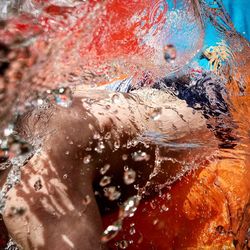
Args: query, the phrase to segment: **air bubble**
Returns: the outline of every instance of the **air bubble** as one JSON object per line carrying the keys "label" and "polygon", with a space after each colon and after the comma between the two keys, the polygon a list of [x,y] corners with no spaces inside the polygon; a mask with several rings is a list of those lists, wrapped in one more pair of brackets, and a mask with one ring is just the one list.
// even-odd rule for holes
{"label": "air bubble", "polygon": [[118,140],[114,142],[114,149],[116,149],[116,150],[120,148],[120,141]]}
{"label": "air bubble", "polygon": [[150,159],[150,155],[147,154],[147,153],[140,150],[139,151],[132,153],[132,157],[134,161],[148,161]]}
{"label": "air bubble", "polygon": [[130,225],[130,230],[129,231],[130,235],[134,235],[136,232],[135,228],[135,224],[133,223],[131,224]]}
{"label": "air bubble", "polygon": [[135,182],[136,176],[136,172],[132,169],[130,169],[124,172],[124,176],[123,179],[125,184],[128,185],[129,185]]}
{"label": "air bubble", "polygon": [[124,171],[128,171],[129,169],[128,165],[125,165],[124,167]]}
{"label": "air bubble", "polygon": [[128,159],[128,155],[127,154],[123,154],[122,156],[122,160],[125,161]]}
{"label": "air bubble", "polygon": [[38,190],[42,189],[42,187],[43,187],[40,179],[38,180],[34,183],[34,187],[35,191],[40,191]]}
{"label": "air bubble", "polygon": [[168,206],[167,208],[165,204],[161,206],[161,209],[166,212],[169,210]]}
{"label": "air bubble", "polygon": [[176,58],[177,54],[175,46],[171,44],[166,45],[163,49],[164,55],[164,59],[169,63],[173,63]]}
{"label": "air bubble", "polygon": [[110,168],[110,164],[106,164],[100,169],[100,172],[103,176]]}
{"label": "air bubble", "polygon": [[119,217],[122,218],[128,217],[132,217],[137,209],[138,206],[140,202],[140,196],[136,195],[134,196],[133,196],[129,198],[125,201],[120,209],[119,213]]}
{"label": "air bubble", "polygon": [[104,141],[99,141],[97,147],[95,147],[95,151],[100,154],[102,153],[105,148],[105,146],[103,142]]}
{"label": "air bubble", "polygon": [[97,140],[100,139],[101,136],[100,135],[98,132],[95,132],[93,136],[93,139]]}
{"label": "air bubble", "polygon": [[155,121],[159,119],[161,115],[162,111],[162,109],[161,108],[157,108],[156,110],[155,108],[151,114],[151,118]]}
{"label": "air bubble", "polygon": [[21,207],[12,207],[10,208],[11,212],[12,215],[16,215],[21,216],[25,214],[26,210],[25,208]]}
{"label": "air bubble", "polygon": [[7,128],[4,129],[4,136],[6,136],[6,137],[11,135],[13,133],[14,125],[13,124],[9,124]]}
{"label": "air bubble", "polygon": [[111,137],[111,133],[109,132],[107,132],[104,137],[105,140],[109,140]]}
{"label": "air bubble", "polygon": [[83,162],[85,164],[89,164],[91,160],[91,155],[88,155],[84,157]]}
{"label": "air bubble", "polygon": [[107,198],[108,196],[108,199],[112,201],[116,200],[120,197],[121,193],[115,189],[117,188],[113,186],[110,187],[106,187],[104,190],[104,194]]}
{"label": "air bubble", "polygon": [[89,195],[86,195],[82,202],[85,206],[90,204],[91,200],[91,199]]}
{"label": "air bubble", "polygon": [[104,176],[101,180],[99,184],[101,184],[99,185],[103,187],[106,186],[111,183],[111,177],[107,176]]}
{"label": "air bubble", "polygon": [[113,225],[109,225],[103,233],[101,240],[104,244],[105,243],[109,241],[115,237],[121,229],[122,228],[122,224],[120,220],[116,221]]}
{"label": "air bubble", "polygon": [[124,240],[117,242],[117,246],[121,249],[125,249],[128,248],[129,244],[128,241]]}
{"label": "air bubble", "polygon": [[114,94],[111,99],[113,100],[111,101],[115,104],[119,103],[119,95],[118,94]]}

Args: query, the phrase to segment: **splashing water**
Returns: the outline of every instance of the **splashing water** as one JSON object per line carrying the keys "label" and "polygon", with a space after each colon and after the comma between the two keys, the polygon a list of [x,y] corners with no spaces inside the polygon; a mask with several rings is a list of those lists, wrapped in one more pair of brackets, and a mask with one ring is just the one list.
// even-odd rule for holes
{"label": "splashing water", "polygon": [[102,242],[107,242],[114,238],[119,232],[122,228],[122,224],[124,219],[128,217],[132,217],[136,211],[138,206],[141,199],[139,196],[135,196],[131,197],[122,204],[119,211],[119,217],[117,221],[116,221],[111,225],[107,227],[103,233],[102,238]]}
{"label": "splashing water", "polygon": [[[114,155],[125,148],[132,150],[141,143],[149,146],[121,156],[123,162],[121,178],[127,189],[133,186],[138,193],[123,200],[123,189],[113,183],[113,162],[101,165],[97,171],[101,176],[99,184],[103,189],[106,199],[119,205],[119,215],[105,228],[101,241],[107,243],[118,237],[117,245],[120,249],[133,248],[149,249],[152,243],[147,243],[147,236],[160,249],[184,247],[193,247],[189,235],[200,233],[202,242],[209,242],[202,237],[208,232],[214,232],[214,228],[202,224],[213,217],[213,225],[224,224],[226,226],[217,226],[217,231],[231,242],[249,242],[249,229],[244,237],[238,233],[245,230],[248,212],[238,219],[242,224],[237,227],[231,221],[238,216],[239,211],[247,211],[247,207],[241,206],[245,201],[239,190],[249,191],[248,186],[244,184],[249,175],[249,126],[247,117],[249,116],[249,80],[244,54],[248,54],[249,45],[238,36],[218,0],[212,7],[204,1],[198,6],[203,10],[197,17],[197,9],[190,4],[197,1],[129,1],[123,4],[116,0],[100,2],[92,1],[59,0],[37,1],[33,0],[13,1],[9,0],[0,2],[0,96],[1,106],[0,110],[2,139],[0,141],[0,170],[10,169],[6,182],[0,192],[0,212],[3,211],[9,190],[20,181],[21,168],[34,153],[34,147],[14,133],[15,123],[13,118],[21,115],[31,108],[47,108],[52,104],[70,110],[73,103],[72,86],[83,84],[84,88],[104,86],[115,79],[123,80],[131,77],[132,87],[143,79],[145,87],[151,86],[163,77],[169,77],[174,83],[179,81],[175,77],[190,74],[190,93],[195,90],[201,100],[205,94],[210,103],[197,103],[191,98],[186,106],[193,107],[193,112],[202,112],[207,122],[207,126],[225,145],[215,149],[211,157],[204,156],[214,148],[209,143],[217,139],[206,138],[201,134],[199,139],[172,141],[171,135],[157,132],[158,127],[165,128],[168,123],[161,123],[167,110],[182,120],[184,125],[180,128],[174,123],[171,130],[175,136],[189,125],[174,107],[168,108],[159,96],[157,105],[147,105],[146,112],[140,116],[148,115],[149,124],[155,124],[155,131],[147,131],[142,135],[138,135],[137,141],[129,140],[124,144],[121,138],[116,138],[112,145]],[[232,121],[228,121],[228,114],[224,109],[224,105],[214,92],[209,81],[196,89],[195,83],[203,81],[204,73],[199,64],[200,57],[206,60],[214,74],[223,80],[216,85],[217,89],[224,88],[223,82],[229,83],[224,92]],[[91,166],[99,156],[92,157],[93,152],[101,155],[111,146],[107,143],[115,136],[107,131],[93,134],[93,139],[98,141],[96,145],[87,147],[81,161],[85,167]],[[208,22],[206,18],[210,19],[222,37],[221,42],[203,50],[204,26]],[[220,216],[221,212],[214,204],[222,200],[233,207],[228,216]],[[172,96],[176,96],[181,99],[187,90],[186,83],[172,90],[173,86],[167,86]],[[105,106],[107,112],[111,112],[114,106],[124,104],[119,94],[113,93],[111,99],[111,103]],[[152,160],[153,164],[148,174],[146,184],[142,187],[137,183]],[[90,98],[82,101],[86,110],[90,111],[95,102]],[[44,183],[39,178],[32,186],[37,193],[42,189]],[[153,187],[156,199],[148,203],[144,199]],[[146,153],[146,149],[152,147],[150,142],[154,141],[155,155]],[[226,185],[234,176],[240,180],[237,185]],[[139,230],[133,225],[126,236],[126,223],[134,224],[139,225]],[[92,203],[91,197],[86,196],[82,203],[86,206]],[[132,121],[136,107],[130,107],[132,113],[128,115],[128,120]],[[67,148],[64,153],[68,158],[75,157]],[[185,154],[185,160],[178,159],[178,152]],[[158,178],[164,179],[161,185],[156,185]],[[165,243],[158,242],[157,238],[165,238]],[[193,221],[201,221],[198,229]],[[132,158],[134,166],[126,165]],[[69,175],[62,175],[65,181],[69,180]],[[198,158],[205,158],[205,163],[200,163]],[[223,212],[229,210],[221,204]],[[231,130],[236,130],[237,140]],[[198,181],[192,181],[192,173]],[[235,198],[230,197],[230,193],[235,193]],[[153,227],[150,234],[146,230]],[[190,233],[184,234],[187,227]],[[131,245],[128,236],[133,238]],[[11,240],[7,247],[12,248]],[[143,221],[139,215],[145,215]],[[208,110],[214,110],[212,115]],[[198,174],[193,173],[197,168]]]}

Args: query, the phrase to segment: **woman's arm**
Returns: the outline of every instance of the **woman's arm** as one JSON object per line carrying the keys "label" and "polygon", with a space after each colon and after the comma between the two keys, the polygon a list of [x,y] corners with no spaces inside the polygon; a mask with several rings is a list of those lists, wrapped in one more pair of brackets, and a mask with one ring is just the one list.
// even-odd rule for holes
{"label": "woman's arm", "polygon": [[[20,183],[9,191],[4,214],[4,220],[11,236],[26,249],[102,249],[100,239],[102,230],[100,213],[97,206],[92,185],[96,186],[104,203],[116,202],[116,197],[106,193],[100,182],[103,177],[99,170],[109,163],[110,168],[105,175],[111,178],[110,186],[117,188],[117,198],[122,200],[133,193],[137,192],[133,185],[138,185],[143,188],[150,179],[153,185],[165,183],[178,175],[187,171],[182,164],[177,164],[183,160],[188,161],[190,157],[190,150],[166,150],[170,147],[160,143],[156,144],[157,138],[146,137],[149,132],[168,136],[167,142],[177,143],[186,140],[205,138],[212,135],[206,128],[200,114],[195,114],[182,102],[160,91],[148,90],[134,94],[122,94],[90,90],[83,93],[76,92],[71,108],[64,108],[57,106],[52,106],[47,109],[39,108],[28,113],[20,120],[18,128],[20,135],[34,142],[41,139],[41,148],[22,170]],[[137,174],[132,186],[124,184],[124,165],[133,170]],[[152,176],[157,161],[156,157],[162,157],[158,176]],[[170,157],[175,158],[177,163],[169,162]],[[197,149],[192,152],[198,155],[201,150]],[[143,158],[141,153],[145,153]]]}

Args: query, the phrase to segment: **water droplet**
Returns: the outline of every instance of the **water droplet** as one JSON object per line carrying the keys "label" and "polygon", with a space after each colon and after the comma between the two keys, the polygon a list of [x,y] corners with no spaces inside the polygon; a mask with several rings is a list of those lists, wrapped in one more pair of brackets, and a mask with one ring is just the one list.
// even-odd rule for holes
{"label": "water droplet", "polygon": [[95,132],[93,136],[93,139],[97,140],[100,139],[101,136],[100,135],[98,132]]}
{"label": "water droplet", "polygon": [[99,185],[103,187],[106,186],[111,183],[111,177],[107,176],[104,176],[101,180],[99,184],[101,184]]}
{"label": "water droplet", "polygon": [[129,231],[130,235],[134,235],[136,233],[135,226],[134,228],[135,224],[133,223],[131,224],[130,225],[130,230]]}
{"label": "water droplet", "polygon": [[169,200],[171,199],[171,194],[169,193],[166,194],[166,199]]}
{"label": "water droplet", "polygon": [[65,89],[61,87],[61,88],[58,89],[58,91],[61,95],[62,94],[65,92]]}
{"label": "water droplet", "polygon": [[110,168],[110,164],[106,164],[100,169],[100,172],[103,176]]}
{"label": "water droplet", "polygon": [[111,99],[112,99],[112,102],[116,104],[119,103],[119,95],[118,94],[114,94]]}
{"label": "water droplet", "polygon": [[103,142],[104,141],[99,141],[97,147],[95,147],[95,150],[96,152],[101,154],[105,148],[105,146]]}
{"label": "water droplet", "polygon": [[124,182],[126,185],[130,185],[130,184],[134,183],[136,176],[136,172],[132,169],[130,169],[124,172],[124,178],[123,176]]}
{"label": "water droplet", "polygon": [[151,208],[154,209],[156,208],[156,204],[154,200],[153,199],[150,203]]}
{"label": "water droplet", "polygon": [[120,147],[120,141],[118,140],[114,142],[114,149],[119,149]]}
{"label": "water droplet", "polygon": [[159,219],[156,219],[153,221],[153,225],[157,225],[159,223]]}
{"label": "water droplet", "polygon": [[37,106],[42,106],[44,104],[44,100],[42,99],[37,99]]}
{"label": "water droplet", "polygon": [[122,156],[122,160],[126,161],[128,159],[128,155],[127,154],[123,154]]}
{"label": "water droplet", "polygon": [[173,46],[175,45],[170,44],[166,45],[163,49],[164,55],[164,59],[169,63],[170,61],[170,63],[174,62],[174,59],[175,61],[177,55],[176,48]]}
{"label": "water droplet", "polygon": [[161,209],[166,212],[167,211],[169,210],[168,206],[167,208],[165,204],[161,206]]}
{"label": "water droplet", "polygon": [[127,147],[128,149],[131,148],[132,144],[131,141],[128,141],[127,143]]}
{"label": "water droplet", "polygon": [[86,151],[88,152],[92,150],[92,148],[90,147],[86,147],[85,150]]}
{"label": "water droplet", "polygon": [[150,159],[150,155],[147,154],[147,153],[140,150],[139,151],[132,153],[132,157],[134,161],[148,161]]}
{"label": "water droplet", "polygon": [[67,179],[68,177],[67,173],[66,175],[65,173],[63,176],[63,179]]}
{"label": "water droplet", "polygon": [[128,165],[125,165],[124,167],[124,171],[128,171],[129,169]]}
{"label": "water droplet", "polygon": [[131,141],[131,145],[134,147],[137,146],[139,142],[137,141],[139,140],[134,139]]}
{"label": "water droplet", "polygon": [[159,119],[161,115],[162,111],[162,109],[161,108],[157,108],[153,110],[151,114],[151,118],[155,121]]}
{"label": "water droplet", "polygon": [[104,137],[105,140],[109,140],[111,137],[111,133],[109,132],[107,132]]}
{"label": "water droplet", "polygon": [[225,230],[223,226],[221,225],[220,225],[216,227],[216,231],[220,234],[224,234],[225,232]]}
{"label": "water droplet", "polygon": [[89,164],[91,160],[91,155],[88,155],[84,157],[83,162],[85,164]]}
{"label": "water droplet", "polygon": [[119,214],[119,218],[132,217],[137,209],[138,206],[140,202],[140,196],[136,195],[127,199],[123,204],[120,209]]}
{"label": "water droplet", "polygon": [[101,240],[104,243],[109,241],[115,237],[121,229],[122,228],[122,224],[120,220],[116,221],[113,225],[109,225],[105,230],[102,235]]}
{"label": "water droplet", "polygon": [[108,187],[104,188],[104,195],[110,199],[108,200],[114,201],[112,200],[116,200],[120,197],[121,193],[115,189],[117,188],[113,186],[110,187]]}
{"label": "water droplet", "polygon": [[68,151],[66,151],[65,154],[68,155],[71,153]]}
{"label": "water droplet", "polygon": [[129,245],[128,241],[124,240],[123,240],[119,242],[117,242],[117,246],[121,249],[126,249]]}
{"label": "water droplet", "polygon": [[41,189],[42,188],[42,184],[40,179],[39,179],[34,183],[34,187],[35,191],[37,191]]}
{"label": "water droplet", "polygon": [[25,214],[26,210],[25,208],[21,207],[12,207],[10,208],[11,212],[11,215],[16,215],[21,216]]}
{"label": "water droplet", "polygon": [[6,137],[11,135],[13,133],[14,125],[13,124],[9,124],[7,128],[4,129],[4,136],[6,136]]}
{"label": "water droplet", "polygon": [[82,202],[84,205],[89,205],[91,201],[91,199],[89,195],[86,195]]}

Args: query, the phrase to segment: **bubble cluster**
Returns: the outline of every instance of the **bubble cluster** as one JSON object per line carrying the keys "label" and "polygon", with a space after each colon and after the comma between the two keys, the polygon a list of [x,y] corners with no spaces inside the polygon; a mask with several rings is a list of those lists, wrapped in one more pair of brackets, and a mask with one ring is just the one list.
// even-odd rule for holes
{"label": "bubble cluster", "polygon": [[140,196],[136,195],[129,198],[124,202],[120,208],[119,215],[120,218],[132,217],[137,209],[138,206],[140,202],[141,198]]}
{"label": "bubble cluster", "polygon": [[129,244],[130,243],[126,240],[121,240],[123,241],[116,242],[116,246],[120,249],[124,249],[128,248]]}
{"label": "bubble cluster", "polygon": [[150,155],[145,152],[144,152],[140,150],[139,151],[132,153],[132,159],[135,161],[148,161],[150,159]]}
{"label": "bubble cluster", "polygon": [[119,218],[113,224],[108,226],[104,231],[102,235],[101,241],[104,243],[105,243],[116,237],[119,232],[122,228],[123,222],[126,217],[132,217],[137,209],[141,199],[139,196],[132,196],[125,201],[120,208],[119,213]]}

